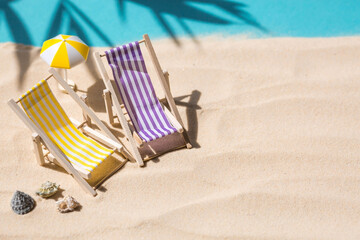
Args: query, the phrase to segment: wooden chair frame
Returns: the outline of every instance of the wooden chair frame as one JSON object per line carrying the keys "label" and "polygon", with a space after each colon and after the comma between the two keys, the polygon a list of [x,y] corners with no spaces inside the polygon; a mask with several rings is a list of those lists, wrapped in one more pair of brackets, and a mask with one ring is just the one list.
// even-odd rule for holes
{"label": "wooden chair frame", "polygon": [[[145,143],[136,132],[126,119],[125,114],[127,114],[123,103],[116,93],[114,88],[111,82],[101,58],[102,57],[106,56],[104,53],[94,52],[95,61],[106,88],[103,92],[104,99],[109,122],[112,126],[114,123],[114,118],[118,117],[119,121],[125,132],[125,134],[131,145],[133,155],[139,166],[143,166],[144,164],[143,160],[148,160],[170,151],[185,147],[189,149],[193,147],[190,142],[186,131],[183,126],[183,123],[170,90],[169,81],[169,75],[167,71],[163,71],[158,60],[151,42],[148,35],[145,33],[139,43],[145,43],[147,49],[150,55],[151,60],[154,65],[161,86],[165,94],[165,98],[159,100],[164,110],[164,112],[170,122],[177,130],[177,132],[181,134],[184,140],[185,145],[170,149],[152,156],[142,159],[139,149]],[[170,108],[170,110],[163,104],[166,103]]]}
{"label": "wooden chair frame", "polygon": [[[43,166],[45,163],[45,156],[52,162],[62,167],[71,175],[72,175],[84,190],[94,196],[97,196],[96,189],[99,185],[124,165],[122,164],[103,177],[93,188],[85,179],[90,178],[90,174],[82,171],[71,164],[64,153],[56,146],[46,134],[46,133],[32,122],[18,104],[19,100],[9,99],[8,104],[11,108],[24,123],[28,127],[34,132],[32,136],[36,158],[39,165]],[[75,92],[71,88],[59,74],[55,69],[50,68],[49,71],[51,75],[44,80],[48,80],[52,77],[57,81],[83,110],[85,121],[81,123],[71,118],[70,119],[76,127],[82,131],[85,134],[103,144],[115,150],[115,152],[124,156],[126,160],[131,158],[119,141],[101,121],[95,114]],[[101,130],[107,134],[107,137],[87,126],[84,124],[89,123],[89,119],[95,122]],[[43,146],[48,152],[44,153]]]}

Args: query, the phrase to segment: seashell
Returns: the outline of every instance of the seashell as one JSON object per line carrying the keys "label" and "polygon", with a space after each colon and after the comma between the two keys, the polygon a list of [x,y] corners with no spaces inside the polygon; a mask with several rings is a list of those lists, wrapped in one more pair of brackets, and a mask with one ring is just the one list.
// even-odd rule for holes
{"label": "seashell", "polygon": [[81,205],[71,196],[67,196],[62,199],[56,202],[57,208],[59,212],[64,213],[74,211],[74,209]]}
{"label": "seashell", "polygon": [[56,183],[53,183],[49,181],[46,181],[46,182],[42,184],[38,191],[37,190],[36,194],[44,198],[47,198],[55,194],[58,190],[60,185],[56,185]]}
{"label": "seashell", "polygon": [[22,215],[26,214],[32,210],[35,206],[35,202],[33,198],[27,194],[23,192],[19,191],[16,191],[13,196],[11,202],[11,206],[13,211],[17,214]]}

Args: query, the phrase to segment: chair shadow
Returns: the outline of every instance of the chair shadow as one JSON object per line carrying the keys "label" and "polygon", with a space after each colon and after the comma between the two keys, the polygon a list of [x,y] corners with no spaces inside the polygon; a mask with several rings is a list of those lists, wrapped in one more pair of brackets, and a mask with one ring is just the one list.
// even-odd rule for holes
{"label": "chair shadow", "polygon": [[50,162],[46,162],[42,167],[47,168],[51,170],[52,170],[62,173],[68,174],[68,172],[63,168],[59,166],[54,163]]}
{"label": "chair shadow", "polygon": [[154,157],[156,158],[153,158],[149,160],[144,161],[144,167],[143,165],[144,168],[148,166],[149,162],[155,163],[155,164],[160,162],[160,158],[158,157]]}
{"label": "chair shadow", "polygon": [[100,185],[97,189],[97,191],[104,193],[107,192],[107,188],[101,185],[101,187]]}
{"label": "chair shadow", "polygon": [[[191,94],[189,95],[182,96],[176,97],[174,99],[177,106],[182,106],[186,107],[186,113],[188,125],[188,128],[187,132],[191,143],[194,148],[199,148],[202,146],[197,142],[198,130],[198,123],[197,110],[199,110],[202,108],[198,104],[199,101],[201,96],[201,92],[197,90],[193,90]],[[186,98],[190,98],[188,102],[181,101]]]}
{"label": "chair shadow", "polygon": [[96,112],[106,112],[105,104],[103,96],[103,91],[105,88],[104,82],[98,77],[97,77],[95,81],[92,85],[88,87],[87,91],[87,95],[89,107],[90,107]]}

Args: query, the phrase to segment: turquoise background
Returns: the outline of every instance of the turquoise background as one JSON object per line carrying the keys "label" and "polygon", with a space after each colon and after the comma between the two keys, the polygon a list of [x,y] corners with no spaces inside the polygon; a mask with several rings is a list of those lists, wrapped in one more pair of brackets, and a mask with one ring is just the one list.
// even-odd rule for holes
{"label": "turquoise background", "polygon": [[60,33],[77,35],[88,44],[92,46],[110,46],[139,39],[143,33],[148,33],[152,39],[156,38],[171,37],[176,44],[181,45],[179,37],[186,36],[192,38],[196,43],[198,36],[213,34],[231,35],[236,34],[246,34],[253,38],[274,37],[325,37],[359,35],[360,31],[360,0],[240,0],[193,0],[94,0],[0,0],[0,43],[8,41],[32,45],[41,46],[43,41]]}

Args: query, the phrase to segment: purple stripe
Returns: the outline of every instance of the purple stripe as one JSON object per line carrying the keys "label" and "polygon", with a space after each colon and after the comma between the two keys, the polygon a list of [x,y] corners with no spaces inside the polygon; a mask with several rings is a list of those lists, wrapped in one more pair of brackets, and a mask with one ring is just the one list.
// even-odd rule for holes
{"label": "purple stripe", "polygon": [[[133,116],[135,119],[132,118],[131,120],[137,122],[134,125],[136,132],[138,132],[142,129],[140,129],[135,125],[137,124],[138,125],[139,124],[138,117],[133,107],[131,99],[126,90],[124,89],[122,84],[125,84],[121,80],[122,76],[119,65],[118,65],[115,53],[113,51],[117,49],[111,49],[110,51],[106,51],[107,60],[113,71],[114,78],[117,86],[120,93],[122,93],[121,88],[125,94],[125,96],[122,95],[124,94],[120,94],[121,97],[127,111],[132,113],[133,114],[128,116]],[[145,134],[148,139],[152,139],[154,138],[147,134]],[[116,77],[115,71],[117,71],[119,77]],[[114,64],[112,64],[110,58],[114,61]],[[127,101],[125,101],[125,97]]]}
{"label": "purple stripe", "polygon": [[[151,100],[150,96],[146,96],[147,90],[146,92],[146,87],[141,75],[142,74],[136,74],[140,77],[136,77],[135,75],[135,71],[132,71],[132,75],[134,79],[140,80],[142,81],[136,81],[136,84],[138,88],[139,92],[142,93],[141,88],[141,85],[144,90],[145,92],[145,96],[144,96],[141,94],[141,99],[143,103],[143,109],[145,110],[154,129],[158,130],[158,133],[159,131],[161,137],[169,134],[170,132],[165,130],[163,126],[162,129],[158,129],[156,122],[155,124],[156,119],[153,118],[150,112],[149,106],[147,103],[145,98],[148,97],[147,99],[151,107]],[[133,51],[131,43],[129,44],[129,48],[126,49],[126,55],[128,58],[126,59],[130,62],[130,52],[133,56],[135,54]],[[135,69],[138,72],[140,72],[140,70],[138,67],[137,69],[135,64]],[[155,118],[159,117],[153,111]],[[135,61],[131,61],[132,62],[136,62],[136,58],[134,56]]]}
{"label": "purple stripe", "polygon": [[141,53],[140,48],[138,43],[135,43],[134,47],[130,42],[130,47],[133,58],[137,60],[134,63],[138,72],[138,75],[140,79],[145,92],[147,98],[150,104],[145,107],[150,111],[154,112],[154,115],[156,119],[151,119],[154,123],[154,125],[158,124],[163,131],[165,131],[165,135],[163,132],[162,136],[164,136],[172,133],[171,131],[164,126],[162,122],[157,113],[161,113],[161,111],[155,112],[157,111],[153,108],[156,103],[155,99],[155,93],[153,92],[150,94],[147,87],[146,86],[146,82],[150,87],[151,85],[150,80],[147,73],[146,74],[146,69],[144,69],[144,73],[146,78],[145,80],[143,76],[138,61],[139,61],[136,56],[135,51],[140,55],[141,55]]}
{"label": "purple stripe", "polygon": [[[151,90],[151,95],[153,96],[152,100],[153,98],[155,105],[154,107],[157,107],[160,114],[160,116],[159,117],[156,113],[156,116],[160,124],[160,126],[170,134],[176,131],[177,130],[173,127],[171,125],[164,113],[160,104],[156,96],[155,91],[152,84],[151,83],[150,77],[147,71],[143,58],[139,44],[136,44],[136,49],[140,59],[140,63],[142,64],[142,71],[141,70],[139,66],[138,67],[138,71],[140,72],[143,72],[145,74],[147,83]],[[162,123],[162,122],[159,118],[161,116],[167,126],[165,127]],[[148,98],[151,99],[150,94],[149,95],[147,88],[146,91],[148,94]],[[145,81],[142,76],[140,73],[140,75],[142,80]],[[170,129],[171,130],[167,130],[166,127]],[[139,64],[137,63],[139,62],[135,61],[136,64]]]}
{"label": "purple stripe", "polygon": [[[120,95],[123,101],[131,119],[135,124],[135,128],[139,135],[147,142],[175,132],[176,130],[169,122],[157,98],[145,65],[141,50],[138,42],[134,42],[123,46],[106,51],[106,56],[109,64],[112,69],[115,81],[120,92]],[[134,101],[132,101],[129,91],[132,93]],[[119,61],[116,57],[116,52],[119,56]],[[143,123],[140,122],[140,116],[143,119]],[[147,132],[148,131],[154,136],[150,136]],[[114,64],[110,63],[113,59]],[[116,73],[118,73],[118,77],[116,77]],[[123,74],[120,73],[122,69]],[[139,110],[137,113],[135,109]]]}
{"label": "purple stripe", "polygon": [[[136,87],[136,82],[137,82],[135,77],[133,77],[134,81],[132,81],[128,72],[131,70],[126,62],[126,60],[123,55],[120,48],[120,47],[116,48],[120,58],[120,62],[123,69],[124,74],[126,78],[122,78],[123,82],[122,83],[124,87],[125,85],[125,81],[127,82],[134,99],[136,103],[136,107],[142,118],[145,125],[146,126],[142,126],[142,130],[148,131],[157,138],[158,134],[155,132],[153,130],[150,126],[144,114],[143,110],[141,106],[144,105],[141,98],[141,94]],[[140,99],[137,96],[135,90],[139,93]],[[123,47],[122,45],[122,49],[126,48],[125,44]],[[133,75],[133,70],[129,72]],[[130,104],[133,101],[129,101]],[[128,66],[125,66],[125,62],[126,64]],[[124,50],[125,56],[126,54]],[[151,139],[153,139],[152,136]],[[140,126],[143,124],[139,125]]]}
{"label": "purple stripe", "polygon": [[[138,99],[142,104],[143,105],[139,106],[142,110],[143,108],[140,106],[145,106],[147,105],[144,97],[142,94],[140,85],[139,84],[138,78],[135,76],[135,72],[133,68],[132,64],[129,66],[130,59],[129,54],[128,48],[125,45],[123,49],[124,50],[124,54],[125,53],[123,57],[125,56],[124,63],[126,58],[127,62],[127,66],[131,73],[132,77],[134,80],[133,85],[134,83],[136,87],[135,88],[139,94],[140,99]],[[148,117],[151,121],[150,113],[148,110],[147,112],[145,108],[144,110],[145,110]],[[144,119],[149,127],[150,129],[150,125],[147,120],[148,119]],[[153,126],[156,125],[152,122],[151,122]],[[157,133],[156,135],[158,135]],[[130,79],[129,80],[130,82]]]}
{"label": "purple stripe", "polygon": [[[135,117],[136,123],[138,124],[139,128],[137,132],[145,130],[144,134],[149,137],[148,138],[148,139],[152,139],[156,138],[157,133],[156,135],[153,131],[147,129],[151,127],[146,125],[147,123],[145,119],[145,117],[142,111],[138,111],[140,116],[139,116],[137,114],[136,110],[140,110],[137,108],[140,106],[132,85],[131,80],[128,74],[127,68],[125,66],[124,61],[120,58],[120,63],[124,74],[120,77],[119,85],[123,88],[129,104],[133,110],[133,113]],[[121,57],[122,57],[121,47],[119,47],[113,50],[114,53],[113,58],[114,58],[114,62],[117,66],[118,71],[121,71],[120,66],[118,62],[116,57],[115,52]],[[128,91],[130,90],[131,94],[132,93],[135,103],[132,100]],[[140,117],[141,117],[143,123],[140,122]],[[127,88],[126,86],[126,82],[128,86]],[[150,134],[147,133],[148,130]]]}
{"label": "purple stripe", "polygon": [[[125,69],[123,63],[120,58],[120,61],[124,74],[121,74],[121,71],[120,66],[116,57],[115,51],[120,56],[123,54],[120,52],[120,48],[115,48],[117,49],[113,49],[112,54],[113,60],[119,75],[119,79],[117,79],[118,84],[119,85],[117,86],[122,88],[128,103],[128,107],[130,108],[133,115],[135,119],[132,119],[132,121],[136,121],[136,123],[138,127],[139,128],[135,130],[138,132],[145,128],[144,127],[140,121],[140,117],[143,119],[144,117],[140,111],[140,116],[139,116],[136,111],[138,103],[136,102],[135,106],[134,103],[131,98],[127,88],[125,84],[125,82],[129,83],[129,79],[127,74],[126,67]],[[153,137],[147,133],[143,133],[146,135],[147,139],[153,139]],[[128,86],[132,92],[134,95],[132,87],[131,86]],[[135,101],[138,101],[137,100],[135,97]],[[154,133],[149,132],[152,134]]]}
{"label": "purple stripe", "polygon": [[[112,66],[115,68],[112,70],[117,71],[118,75],[118,78],[116,78],[116,83],[119,89],[120,93],[123,92],[124,92],[126,96],[121,95],[121,97],[125,106],[126,106],[130,109],[126,109],[129,110],[134,114],[134,117],[137,118],[137,115],[135,114],[135,110],[130,102],[125,100],[124,98],[126,97],[127,100],[131,99],[128,93],[124,88],[122,78],[122,74],[120,68],[118,67],[118,63],[116,58],[115,51],[116,50],[112,49],[110,50],[110,54],[115,66]],[[113,75],[116,77],[116,74]],[[136,120],[136,122],[138,122],[137,119]],[[141,129],[137,129],[135,130],[139,130]],[[122,89],[123,91],[120,90]]]}

